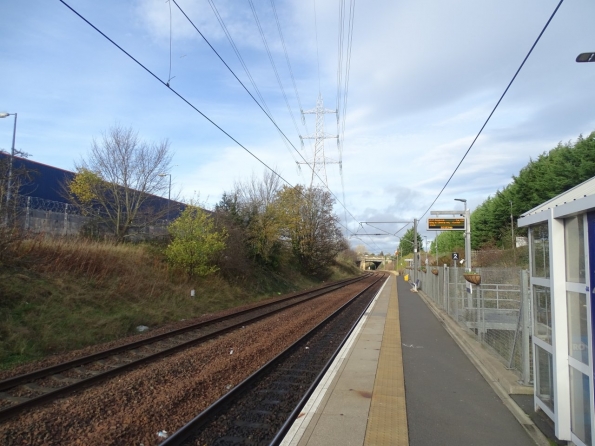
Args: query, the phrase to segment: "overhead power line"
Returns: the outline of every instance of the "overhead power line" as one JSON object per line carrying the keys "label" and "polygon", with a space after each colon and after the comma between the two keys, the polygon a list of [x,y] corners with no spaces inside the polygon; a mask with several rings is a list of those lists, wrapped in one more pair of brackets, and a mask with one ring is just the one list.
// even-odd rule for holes
{"label": "overhead power line", "polygon": [[[226,36],[246,74],[261,102],[264,109],[265,113],[277,128],[285,146],[286,147],[295,163],[297,163],[297,160],[291,149],[288,139],[280,129],[273,118],[273,115],[267,104],[247,66],[228,29],[213,0],[208,0],[210,6]],[[194,27],[193,23],[181,8],[176,3],[176,5],[191,24]],[[206,41],[206,38],[197,30],[200,36]],[[253,98],[260,107],[261,105]],[[245,88],[248,93],[251,93]],[[242,82],[239,83],[243,86]]]}
{"label": "overhead power line", "polygon": [[[342,160],[344,141],[348,92],[349,88],[349,74],[350,70],[353,28],[355,8],[355,0],[350,0],[349,16],[347,27],[347,49],[345,69],[345,75],[343,75],[343,57],[344,39],[345,17],[345,0],[340,1],[339,21],[338,44],[337,88],[337,96],[336,100],[338,135],[337,143],[339,154],[339,168],[343,201],[345,201],[345,195],[344,176]],[[343,90],[343,78],[345,78],[345,86]],[[345,221],[347,222],[346,214]]]}
{"label": "overhead power line", "polygon": [[498,107],[514,81],[526,62],[555,15],[562,4],[564,0],[560,0],[558,4],[541,31],[522,62],[504,91],[482,126],[451,175],[436,197],[428,208],[422,215],[419,220],[421,220],[428,212],[436,202],[450,182],[479,137],[494,113]]}
{"label": "overhead power line", "polygon": [[263,43],[276,78],[286,104],[288,110],[297,133],[299,134],[299,130],[292,111],[280,77],[275,63],[273,58],[265,35],[252,0],[248,0],[255,20],[257,26],[261,36]]}
{"label": "overhead power line", "polygon": [[[238,77],[235,73],[197,27],[175,0],[171,0],[201,37],[218,57],[225,66],[232,74],[237,81],[241,84],[244,89],[250,96],[253,100],[265,114],[277,129],[285,138],[286,140],[303,161],[307,163],[303,156],[279,127],[271,116],[263,107]],[[355,217],[337,197],[327,185],[325,185],[326,188],[340,205],[347,211],[354,221],[358,222]],[[322,180],[316,171],[314,174],[321,182]],[[341,225],[349,232],[351,232],[345,226]],[[312,169],[312,165],[308,167]],[[235,54],[239,54],[239,50],[238,52]]]}
{"label": "overhead power line", "polygon": [[84,21],[106,39],[137,64],[164,86],[177,96],[198,113],[239,146],[264,166],[276,175],[289,186],[293,187],[293,185],[242,144],[230,134],[201,111],[183,96],[160,78],[148,68],[119,45],[79,13],[63,0],[58,0],[75,14]]}
{"label": "overhead power line", "polygon": [[[160,83],[178,97],[235,143],[290,187],[294,187],[293,185],[251,151],[243,145],[229,133],[201,111],[193,104],[169,85],[137,59],[124,49],[67,3],[63,0],[58,0],[65,6],[102,36]],[[349,233],[353,233],[350,229],[339,222],[339,224]],[[330,189],[327,188],[334,197],[339,202]],[[353,215],[348,211],[353,218],[357,221]],[[175,0],[171,0],[176,4]]]}
{"label": "overhead power line", "polygon": [[[358,220],[349,210],[344,203],[339,199],[322,179],[312,166],[308,163],[304,157],[277,125],[270,115],[256,99],[242,82],[231,68],[202,33],[176,1],[177,0],[171,0],[176,6],[192,26],[227,68],[259,107],[271,121],[291,146],[304,162],[306,164],[313,170],[313,174],[318,178],[333,197],[351,217],[356,223]],[[235,53],[239,55],[239,50]],[[221,18],[220,23],[223,22]],[[217,11],[216,15],[219,15]],[[231,45],[235,47],[235,44]]]}

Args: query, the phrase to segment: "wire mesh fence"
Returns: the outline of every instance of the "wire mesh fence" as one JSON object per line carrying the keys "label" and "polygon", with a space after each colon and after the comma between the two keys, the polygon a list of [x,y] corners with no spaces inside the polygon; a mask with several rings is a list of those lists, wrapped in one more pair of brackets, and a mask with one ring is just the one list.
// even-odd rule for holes
{"label": "wire mesh fence", "polygon": [[[101,218],[108,219],[108,213],[94,210],[91,215],[79,206],[71,203],[54,201],[36,197],[19,195],[14,198],[14,219],[25,231],[55,235],[78,235],[83,231],[95,230],[98,235],[102,233],[101,226]],[[164,236],[167,232],[168,221],[164,219],[156,219],[149,213],[141,213],[137,215],[135,222],[130,231],[130,240],[151,238]]]}
{"label": "wire mesh fence", "polygon": [[532,325],[530,292],[528,282],[528,271],[514,268],[482,268],[477,270],[481,278],[481,285],[475,285],[465,280],[463,268],[446,267],[435,268],[419,272],[420,286],[422,291],[460,325],[473,334],[477,340],[494,352],[506,366],[518,374],[522,383],[528,385],[533,382],[531,341]]}
{"label": "wire mesh fence", "polygon": [[19,195],[17,199],[18,206],[22,209],[27,210],[37,210],[56,213],[74,215],[83,215],[82,209],[78,206],[70,203],[48,200],[37,197]]}

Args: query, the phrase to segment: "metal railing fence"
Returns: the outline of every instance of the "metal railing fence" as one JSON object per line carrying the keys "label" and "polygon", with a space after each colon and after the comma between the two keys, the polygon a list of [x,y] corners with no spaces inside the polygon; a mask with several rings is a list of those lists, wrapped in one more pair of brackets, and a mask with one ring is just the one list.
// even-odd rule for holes
{"label": "metal railing fence", "polygon": [[492,350],[507,367],[519,375],[521,384],[530,385],[533,380],[531,340],[532,327],[530,291],[529,286],[529,271],[516,268],[485,268],[477,269],[481,276],[481,285],[472,285],[464,279],[464,268],[445,267],[431,268],[419,272],[420,288],[434,303],[445,311],[460,325],[473,334],[478,341]]}

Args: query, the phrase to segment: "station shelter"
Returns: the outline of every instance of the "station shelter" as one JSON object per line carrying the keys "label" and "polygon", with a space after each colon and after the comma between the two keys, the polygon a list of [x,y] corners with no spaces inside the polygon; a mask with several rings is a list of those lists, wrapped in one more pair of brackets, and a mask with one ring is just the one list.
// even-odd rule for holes
{"label": "station shelter", "polygon": [[556,436],[561,440],[571,441],[578,446],[593,445],[592,432],[594,417],[594,380],[593,376],[595,309],[593,288],[595,284],[595,177],[586,181],[523,214],[518,221],[518,227],[528,227],[530,258],[530,284],[532,296],[533,332],[532,338],[534,374],[534,408],[543,410],[554,422]]}

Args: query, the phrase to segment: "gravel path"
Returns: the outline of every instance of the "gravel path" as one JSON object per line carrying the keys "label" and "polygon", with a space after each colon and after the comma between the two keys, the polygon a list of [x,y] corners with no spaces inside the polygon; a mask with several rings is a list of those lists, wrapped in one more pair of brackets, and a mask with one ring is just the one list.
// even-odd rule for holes
{"label": "gravel path", "polygon": [[0,424],[0,443],[6,445],[141,445],[146,446],[159,444],[163,439],[157,433],[164,431],[172,433],[217,399],[316,325],[365,285],[360,282],[304,305],[291,309],[199,346],[164,359],[156,363],[143,366],[88,389],[28,411]]}

